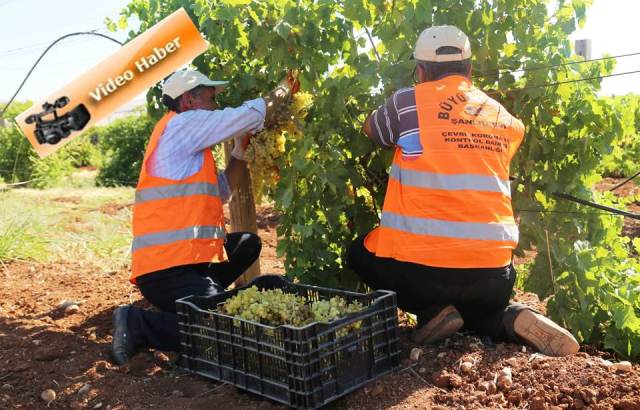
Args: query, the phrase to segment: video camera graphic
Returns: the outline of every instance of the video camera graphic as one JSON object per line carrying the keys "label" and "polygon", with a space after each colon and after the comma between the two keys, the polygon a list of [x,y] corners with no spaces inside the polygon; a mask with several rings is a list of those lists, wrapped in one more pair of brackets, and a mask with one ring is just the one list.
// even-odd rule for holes
{"label": "video camera graphic", "polygon": [[[28,124],[36,123],[36,129],[34,133],[39,144],[57,144],[60,140],[69,136],[71,132],[81,130],[89,121],[91,116],[84,104],[80,104],[70,111],[61,115],[58,114],[57,109],[65,107],[70,101],[69,97],[64,96],[59,98],[52,104],[46,102],[42,105],[43,111],[39,113],[30,115],[24,120]],[[51,115],[54,117],[49,119],[42,118]]]}

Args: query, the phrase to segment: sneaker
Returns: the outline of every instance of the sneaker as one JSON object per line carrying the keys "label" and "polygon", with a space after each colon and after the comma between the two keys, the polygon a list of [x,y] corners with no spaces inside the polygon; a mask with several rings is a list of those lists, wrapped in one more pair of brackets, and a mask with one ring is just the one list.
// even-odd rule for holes
{"label": "sneaker", "polygon": [[137,351],[133,338],[129,330],[127,322],[130,306],[121,306],[115,309],[113,315],[113,335],[111,349],[111,354],[114,361],[117,365],[125,365]]}
{"label": "sneaker", "polygon": [[428,344],[437,342],[451,336],[460,330],[464,323],[463,319],[457,309],[453,305],[449,305],[444,308],[434,317],[424,324],[423,325],[420,319],[420,314],[418,314],[418,326],[414,338],[414,342],[418,344]]}
{"label": "sneaker", "polygon": [[551,320],[541,315],[530,310],[523,310],[517,316],[514,322],[514,332],[523,339],[543,354],[551,356],[564,356],[578,352],[580,346],[571,333]]}

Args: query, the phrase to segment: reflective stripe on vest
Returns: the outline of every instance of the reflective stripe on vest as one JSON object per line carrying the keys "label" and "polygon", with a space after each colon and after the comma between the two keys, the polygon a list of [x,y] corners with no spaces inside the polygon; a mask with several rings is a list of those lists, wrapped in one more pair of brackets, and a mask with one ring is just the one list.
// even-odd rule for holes
{"label": "reflective stripe on vest", "polygon": [[407,169],[401,169],[398,165],[394,163],[391,169],[390,176],[398,180],[403,185],[421,188],[446,190],[450,191],[463,190],[467,190],[491,192],[498,192],[511,198],[511,190],[509,181],[504,181],[495,176],[485,176],[473,174],[456,174],[450,175],[419,171]]}
{"label": "reflective stripe on vest", "polygon": [[192,226],[194,227],[185,228],[177,230],[136,236],[133,241],[131,250],[134,252],[145,247],[168,244],[176,241],[198,239],[223,239],[225,236],[225,232],[223,227],[213,226]]}
{"label": "reflective stripe on vest", "polygon": [[194,183],[188,183],[163,186],[159,187],[142,189],[136,192],[135,201],[137,203],[179,197],[197,195],[219,196],[218,185],[204,182],[196,182]]}
{"label": "reflective stripe on vest", "polygon": [[220,200],[215,161],[209,148],[202,152],[203,160],[200,170],[194,174],[181,180],[173,180],[154,176],[148,173],[149,161],[160,141],[169,122],[176,114],[172,112],[166,114],[155,126],[147,147],[136,192],[133,215],[132,263],[130,281],[136,284],[136,279],[143,275],[176,266],[204,263],[220,263],[228,260],[224,247],[225,225],[222,204]]}
{"label": "reflective stripe on vest", "polygon": [[462,239],[489,240],[512,242],[517,243],[519,231],[516,224],[504,223],[485,223],[457,222],[407,216],[385,211],[384,211],[381,220],[381,226],[395,229],[414,234],[457,238]]}
{"label": "reflective stripe on vest", "polygon": [[510,163],[522,141],[525,127],[501,105],[473,86],[469,79],[453,74],[436,81],[421,83],[415,87],[416,111],[419,129],[413,129],[400,136],[423,148],[421,153],[410,155],[416,150],[397,146],[390,172],[382,213],[380,226],[366,237],[364,242],[365,248],[377,256],[428,266],[451,268],[495,268],[508,265],[518,242],[519,231],[513,216],[509,178]]}

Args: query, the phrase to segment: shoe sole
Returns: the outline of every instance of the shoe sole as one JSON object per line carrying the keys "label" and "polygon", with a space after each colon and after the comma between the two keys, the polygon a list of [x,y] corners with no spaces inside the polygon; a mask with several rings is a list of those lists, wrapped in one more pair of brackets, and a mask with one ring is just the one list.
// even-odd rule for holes
{"label": "shoe sole", "polygon": [[564,356],[578,352],[580,346],[571,333],[551,320],[541,315],[535,313],[529,310],[523,310],[516,318],[514,324],[514,330],[516,334],[532,345],[543,354],[551,356]]}
{"label": "shoe sole", "polygon": [[[446,308],[440,313],[425,325],[418,329],[414,338],[414,342],[420,344],[424,343],[429,344],[439,341],[451,336],[460,330],[464,324],[464,322],[459,312],[453,307],[449,308]],[[442,314],[445,317],[439,318]]]}
{"label": "shoe sole", "polygon": [[[128,313],[128,307],[122,308],[120,307],[114,310],[113,317],[113,321],[114,333],[112,337],[111,354],[112,359],[117,365],[121,365],[126,363],[128,359],[124,361],[118,358],[115,351],[122,347],[114,344],[115,340],[120,340],[124,339],[127,327],[126,324]],[[116,322],[117,323],[125,321],[125,326],[116,326]],[[125,329],[124,331],[121,329]]]}

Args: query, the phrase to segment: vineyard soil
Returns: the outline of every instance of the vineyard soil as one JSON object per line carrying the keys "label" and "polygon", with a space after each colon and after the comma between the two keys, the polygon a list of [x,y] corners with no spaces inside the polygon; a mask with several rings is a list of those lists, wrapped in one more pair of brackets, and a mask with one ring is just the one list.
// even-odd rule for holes
{"label": "vineyard soil", "polygon": [[[283,408],[278,405],[241,392],[233,387],[188,375],[173,365],[174,356],[156,352],[141,353],[128,366],[118,367],[110,362],[108,356],[113,308],[121,304],[132,303],[144,305],[139,294],[127,281],[128,272],[124,270],[105,272],[86,260],[70,260],[63,263],[39,264],[24,262],[10,262],[0,268],[0,408],[37,409],[97,408],[106,409],[136,409],[145,408],[168,409],[258,409]],[[546,409],[557,408],[640,409],[640,367],[636,363],[629,372],[612,371],[603,360],[618,361],[609,354],[586,345],[577,355],[560,359],[543,357],[519,345],[486,345],[470,335],[458,335],[443,344],[425,348],[417,362],[409,359],[409,353],[414,346],[410,341],[411,328],[405,315],[401,314],[402,370],[381,379],[332,404],[329,408],[340,409],[513,408]],[[277,215],[268,206],[258,209],[260,235],[263,240],[262,271],[282,273],[282,263],[275,255]],[[506,367],[511,367],[513,383],[510,387],[493,391],[491,384],[496,374]],[[516,299],[544,310],[544,305],[534,295],[518,293]],[[61,301],[76,301],[79,308],[76,313],[65,313]],[[54,389],[57,398],[48,404],[39,397],[45,389]],[[638,234],[638,226],[627,221],[628,229]],[[471,362],[463,372],[462,362]],[[111,207],[104,207],[104,213],[112,212]],[[488,385],[489,393],[481,390]]]}

